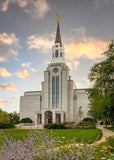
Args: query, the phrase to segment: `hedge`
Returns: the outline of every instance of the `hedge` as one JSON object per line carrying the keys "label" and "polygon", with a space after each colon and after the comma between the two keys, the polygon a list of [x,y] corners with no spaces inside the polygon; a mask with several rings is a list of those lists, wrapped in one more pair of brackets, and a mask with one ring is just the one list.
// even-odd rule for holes
{"label": "hedge", "polygon": [[78,127],[83,128],[96,128],[96,126],[95,122],[85,121],[80,121],[77,125]]}
{"label": "hedge", "polygon": [[33,121],[29,118],[25,118],[21,119],[20,123],[33,123]]}
{"label": "hedge", "polygon": [[13,124],[10,122],[0,122],[0,129],[7,129],[14,128],[14,124]]}
{"label": "hedge", "polygon": [[65,127],[66,129],[65,124],[61,123],[52,123],[44,125],[45,128],[50,129],[65,129]]}

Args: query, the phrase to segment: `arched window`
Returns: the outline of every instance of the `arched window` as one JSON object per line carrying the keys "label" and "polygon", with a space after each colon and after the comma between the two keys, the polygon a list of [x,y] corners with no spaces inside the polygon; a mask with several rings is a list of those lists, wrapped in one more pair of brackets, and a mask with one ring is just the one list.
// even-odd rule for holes
{"label": "arched window", "polygon": [[55,57],[58,57],[58,50],[56,50],[55,53]]}
{"label": "arched window", "polygon": [[60,57],[62,57],[62,52],[60,52]]}

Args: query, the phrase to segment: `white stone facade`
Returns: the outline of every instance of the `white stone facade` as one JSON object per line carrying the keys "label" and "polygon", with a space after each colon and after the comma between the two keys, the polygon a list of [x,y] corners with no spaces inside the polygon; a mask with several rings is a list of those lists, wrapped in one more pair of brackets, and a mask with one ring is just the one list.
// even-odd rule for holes
{"label": "white stone facade", "polygon": [[[69,74],[69,68],[64,61],[64,54],[62,45],[61,40],[59,25],[58,23],[56,38],[55,43],[53,47],[52,54],[52,59],[46,70],[44,72],[44,80],[42,83],[42,90],[40,91],[34,91],[26,92],[25,91],[24,96],[21,96],[20,101],[20,119],[27,118],[31,118],[34,122],[36,126],[39,124],[43,124],[64,122],[70,122],[74,121],[77,122],[85,117],[87,117],[88,107],[88,98],[85,89],[77,89],[75,84],[73,80],[71,80],[71,76]],[[83,114],[80,118],[78,115],[78,111],[80,106],[81,106],[83,111]]]}

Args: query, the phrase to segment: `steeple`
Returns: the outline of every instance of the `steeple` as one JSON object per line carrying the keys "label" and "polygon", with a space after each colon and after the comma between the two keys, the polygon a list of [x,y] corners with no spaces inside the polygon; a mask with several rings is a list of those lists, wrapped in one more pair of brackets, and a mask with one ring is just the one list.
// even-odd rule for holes
{"label": "steeple", "polygon": [[61,47],[62,45],[61,37],[59,24],[58,22],[57,30],[56,34],[55,43],[59,43]]}
{"label": "steeple", "polygon": [[55,40],[55,44],[53,46],[52,50],[53,54],[52,52],[52,58],[51,62],[54,63],[60,63],[64,61],[64,51],[62,50],[64,50],[62,46],[62,44],[61,37],[59,24],[60,18],[57,14],[57,30]]}

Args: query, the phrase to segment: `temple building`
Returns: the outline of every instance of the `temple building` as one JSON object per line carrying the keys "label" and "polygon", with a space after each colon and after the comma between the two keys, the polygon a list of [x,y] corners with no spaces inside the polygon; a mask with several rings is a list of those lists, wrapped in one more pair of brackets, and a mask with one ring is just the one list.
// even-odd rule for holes
{"label": "temple building", "polygon": [[[60,31],[59,17],[58,16],[57,23],[57,30],[55,40],[55,42],[52,48],[52,57],[51,61],[48,66],[44,72],[44,80],[41,85],[42,87],[41,91],[34,91],[24,92],[24,96],[20,96],[20,119],[27,118],[31,118],[36,126],[39,124],[43,124],[42,125],[50,123],[55,123],[70,122],[75,121],[77,122],[85,117],[87,117],[88,107],[88,98],[85,89],[77,89],[75,84],[70,75],[69,74],[70,70],[66,63],[65,64],[64,57],[65,55],[62,43]],[[83,114],[79,116],[79,108],[81,108]]]}

